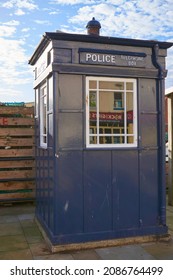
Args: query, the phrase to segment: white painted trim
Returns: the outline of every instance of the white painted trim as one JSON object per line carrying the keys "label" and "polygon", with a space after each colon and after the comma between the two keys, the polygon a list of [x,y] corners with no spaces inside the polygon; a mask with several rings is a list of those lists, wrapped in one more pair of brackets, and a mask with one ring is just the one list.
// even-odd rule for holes
{"label": "white painted trim", "polygon": [[[47,129],[48,129],[47,124],[47,105],[48,107],[47,100],[47,83],[45,83],[41,86],[40,91],[40,147],[45,148],[47,148]],[[43,100],[46,95],[46,134],[44,133],[43,132],[43,117],[42,119],[43,115]],[[45,89],[46,92],[42,96],[42,91]],[[46,142],[43,142],[43,138],[46,137]]]}
{"label": "white painted trim", "polygon": [[[137,83],[136,79],[126,78],[116,78],[100,77],[96,77],[92,76],[90,77],[86,77],[86,147],[89,148],[120,148],[133,147],[137,147],[138,138],[137,137]],[[97,122],[97,133],[91,135],[97,137],[97,144],[91,144],[89,143],[90,139],[89,126],[90,128],[89,117],[89,81],[90,81],[93,80],[97,81],[97,86],[96,90],[97,94],[97,121],[99,116],[99,112],[98,108],[99,104],[99,93],[98,82],[101,81],[105,81],[132,82],[134,86],[133,89],[133,134],[122,134],[120,135],[122,136],[125,135],[125,140],[129,136],[133,136],[134,138],[134,143],[127,143],[121,144],[123,143],[115,144],[98,144],[99,135],[100,136],[102,136],[99,132],[98,125],[98,121]],[[125,89],[121,92],[125,92],[124,99],[124,103],[126,103],[126,94],[129,91]],[[103,134],[103,136],[120,136],[119,134]],[[126,113],[126,104],[125,104],[124,108]],[[126,126],[126,122],[125,120],[125,124]]]}

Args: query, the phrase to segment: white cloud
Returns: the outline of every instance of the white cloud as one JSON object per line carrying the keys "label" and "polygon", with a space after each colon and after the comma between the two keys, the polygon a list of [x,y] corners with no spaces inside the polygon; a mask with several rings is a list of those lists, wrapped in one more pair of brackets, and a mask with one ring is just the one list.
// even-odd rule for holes
{"label": "white cloud", "polygon": [[18,26],[20,23],[21,22],[14,20],[12,20],[8,22],[4,22],[3,25],[14,26]]}
{"label": "white cloud", "polygon": [[100,2],[99,3],[102,1],[98,0],[100,1],[94,0],[85,0],[85,2],[81,0],[53,0],[48,3],[53,4],[66,5],[70,5],[83,4],[92,4]]}
{"label": "white cloud", "polygon": [[19,85],[19,87],[15,87],[15,85],[11,86],[8,87],[4,85],[3,87],[1,84],[0,91],[0,102],[29,102],[34,101],[34,90],[33,92],[32,88],[26,88],[26,86],[24,91]]}
{"label": "white cloud", "polygon": [[7,22],[1,23],[0,28],[0,37],[10,37],[14,35],[16,31],[16,26],[20,25],[20,22],[15,20],[12,20]]}
{"label": "white cloud", "polygon": [[[102,26],[101,35],[120,37],[140,38],[147,39],[159,39],[159,37],[163,37],[163,40],[173,36],[172,22],[173,14],[173,10],[171,1],[153,0],[137,0],[132,1],[116,0],[117,1],[110,0],[105,1],[101,1],[103,3],[96,3],[100,1],[95,1],[95,5],[85,5],[81,8],[79,8],[75,16],[69,18],[69,22],[75,25],[74,29],[80,25],[84,28],[89,20],[94,16],[98,20],[99,20]],[[58,2],[63,2],[63,0],[58,0]],[[76,1],[71,1],[74,3]]]}
{"label": "white cloud", "polygon": [[86,6],[85,6],[79,9],[77,15],[73,16],[69,21],[73,23],[78,24],[82,22],[84,22],[86,25],[88,21],[91,20],[92,16],[94,16],[97,20],[101,20],[101,19],[109,16],[114,16],[115,12],[116,12],[116,8],[113,6],[105,4],[98,4],[100,5]]}
{"label": "white cloud", "polygon": [[0,38],[0,54],[1,52],[0,61],[0,75],[2,83],[4,83],[9,86],[12,85],[17,85],[26,84],[30,81],[32,80],[31,72],[29,69],[28,62],[28,58],[25,53],[25,48],[24,50],[25,45],[24,41],[20,40],[14,40],[2,38]]}
{"label": "white cloud", "polygon": [[60,10],[56,8],[52,8],[49,6],[51,8],[43,8],[42,10],[50,15],[56,15],[60,13]]}
{"label": "white cloud", "polygon": [[[115,6],[126,4],[127,0],[107,0],[106,3],[107,4],[108,4],[117,5]],[[101,2],[103,2],[102,0]]]}
{"label": "white cloud", "polygon": [[27,13],[23,10],[31,11],[37,9],[38,9],[38,5],[32,0],[10,0],[0,5],[4,8],[10,9],[14,9],[14,15],[18,16],[22,16],[26,14]]}
{"label": "white cloud", "polygon": [[125,4],[125,3],[129,1],[127,0],[84,0],[86,1],[80,0],[53,0],[49,2],[50,4],[67,5],[76,5],[81,4],[85,5],[100,4],[110,4],[118,6],[119,5]]}
{"label": "white cloud", "polygon": [[53,11],[48,13],[50,14],[48,15],[56,15],[60,13],[57,11]]}
{"label": "white cloud", "polygon": [[26,28],[24,28],[20,31],[22,32],[26,32],[30,31],[30,28],[28,27]]}
{"label": "white cloud", "polygon": [[33,10],[38,8],[38,6],[33,2],[35,1],[29,0],[9,0],[2,4],[2,7],[10,9],[11,8],[16,8],[16,7],[20,9],[24,8],[29,10]]}
{"label": "white cloud", "polygon": [[0,26],[0,37],[10,37],[16,32],[16,28],[12,26]]}
{"label": "white cloud", "polygon": [[47,20],[34,20],[35,23],[42,25],[51,25],[51,23]]}
{"label": "white cloud", "polygon": [[[17,101],[16,100],[16,98],[21,98],[21,94],[22,95],[20,91],[13,88],[9,87],[8,88],[4,86],[3,88],[1,85],[0,92],[0,102],[14,102],[13,100]],[[21,102],[21,99],[20,100]]]}
{"label": "white cloud", "polygon": [[14,14],[18,16],[21,16],[25,14],[25,12],[21,9],[17,9]]}

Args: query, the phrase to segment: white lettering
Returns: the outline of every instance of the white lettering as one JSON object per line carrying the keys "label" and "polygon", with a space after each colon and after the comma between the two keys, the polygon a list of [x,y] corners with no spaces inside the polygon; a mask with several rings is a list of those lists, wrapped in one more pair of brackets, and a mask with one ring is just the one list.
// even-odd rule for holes
{"label": "white lettering", "polygon": [[105,61],[109,63],[110,61],[110,55],[106,55],[105,59],[107,60]]}
{"label": "white lettering", "polygon": [[135,56],[131,55],[114,55],[110,54],[94,53],[85,53],[85,59],[83,56],[82,62],[88,62],[98,64],[104,64],[117,65],[121,65],[121,63],[125,64],[128,66],[138,66],[142,67],[144,60],[145,60],[144,57]]}
{"label": "white lettering", "polygon": [[86,56],[86,61],[87,61],[91,58],[91,54],[89,53],[87,53]]}
{"label": "white lettering", "polygon": [[111,62],[114,63],[115,63],[116,59],[116,57],[115,56],[111,56]]}
{"label": "white lettering", "polygon": [[92,56],[92,61],[96,62],[97,60],[97,56],[98,55],[94,54]]}
{"label": "white lettering", "polygon": [[100,55],[98,55],[98,62],[103,62],[102,57],[101,59]]}
{"label": "white lettering", "polygon": [[96,54],[86,53],[86,57],[85,58],[86,62],[90,61],[94,62],[103,63],[110,63],[115,64],[116,62],[116,56],[114,55],[97,54]]}

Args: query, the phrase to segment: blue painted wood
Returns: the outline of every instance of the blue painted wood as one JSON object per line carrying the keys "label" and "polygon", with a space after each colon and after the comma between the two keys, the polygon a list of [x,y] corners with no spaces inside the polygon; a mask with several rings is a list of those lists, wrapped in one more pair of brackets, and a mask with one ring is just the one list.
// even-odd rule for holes
{"label": "blue painted wood", "polygon": [[136,150],[128,151],[114,151],[113,154],[112,168],[113,184],[113,226],[115,231],[122,229],[129,229],[138,228],[140,224],[139,194],[140,190],[139,181],[139,170],[138,151]]}
{"label": "blue painted wood", "polygon": [[111,151],[85,151],[84,156],[84,232],[92,232],[105,231],[112,230],[112,195],[111,172]]}
{"label": "blue painted wood", "polygon": [[77,151],[72,151],[66,152],[64,151],[59,153],[59,156],[56,161],[57,166],[56,181],[56,185],[54,186],[55,190],[56,212],[54,213],[55,217],[55,230],[56,234],[60,235],[65,234],[71,234],[83,232],[83,193],[82,170],[82,153]]}
{"label": "blue painted wood", "polygon": [[145,151],[141,151],[140,162],[140,206],[142,225],[143,227],[155,225],[158,225],[159,219],[159,195],[158,182],[160,175],[159,177],[158,170],[158,151],[156,150],[143,150]]}

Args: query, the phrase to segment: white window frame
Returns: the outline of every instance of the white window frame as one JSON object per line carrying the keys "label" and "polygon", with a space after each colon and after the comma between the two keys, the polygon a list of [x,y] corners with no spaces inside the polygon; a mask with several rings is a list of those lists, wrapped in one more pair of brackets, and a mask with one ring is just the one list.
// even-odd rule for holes
{"label": "white window frame", "polygon": [[[120,148],[133,147],[137,147],[137,142],[138,144],[137,137],[137,81],[136,79],[128,78],[117,78],[99,77],[89,76],[91,77],[86,77],[86,147],[89,148]],[[108,81],[113,82],[111,81],[118,82],[132,82],[133,84],[133,134],[130,134],[124,133],[125,138],[130,137],[128,136],[133,136],[134,142],[132,143],[126,143],[106,144],[102,144],[98,143],[99,136],[101,136],[104,134],[99,134],[98,120],[97,123],[97,135],[96,133],[97,140],[97,144],[90,144],[90,136],[94,136],[90,133],[90,121],[89,116],[90,112],[89,91],[89,81],[93,81],[91,80],[97,81],[97,87],[96,91],[97,97],[97,102],[99,105],[99,91],[100,91],[98,87],[99,81]],[[119,136],[119,134],[106,134],[106,136]],[[97,120],[99,117],[99,109],[97,109]],[[127,126],[127,122],[125,117],[125,126]],[[125,111],[123,112],[126,112],[126,105],[124,109]],[[124,92],[126,93],[127,91],[125,88]],[[126,101],[126,96],[125,98],[125,103]]]}
{"label": "white window frame", "polygon": [[[47,83],[44,83],[40,88],[40,146],[43,148],[47,148],[47,132],[48,128],[47,123]],[[46,127],[45,125],[46,132],[44,132],[44,100],[46,97],[46,112],[45,116],[46,118],[45,123]],[[46,141],[43,140],[46,139]]]}

